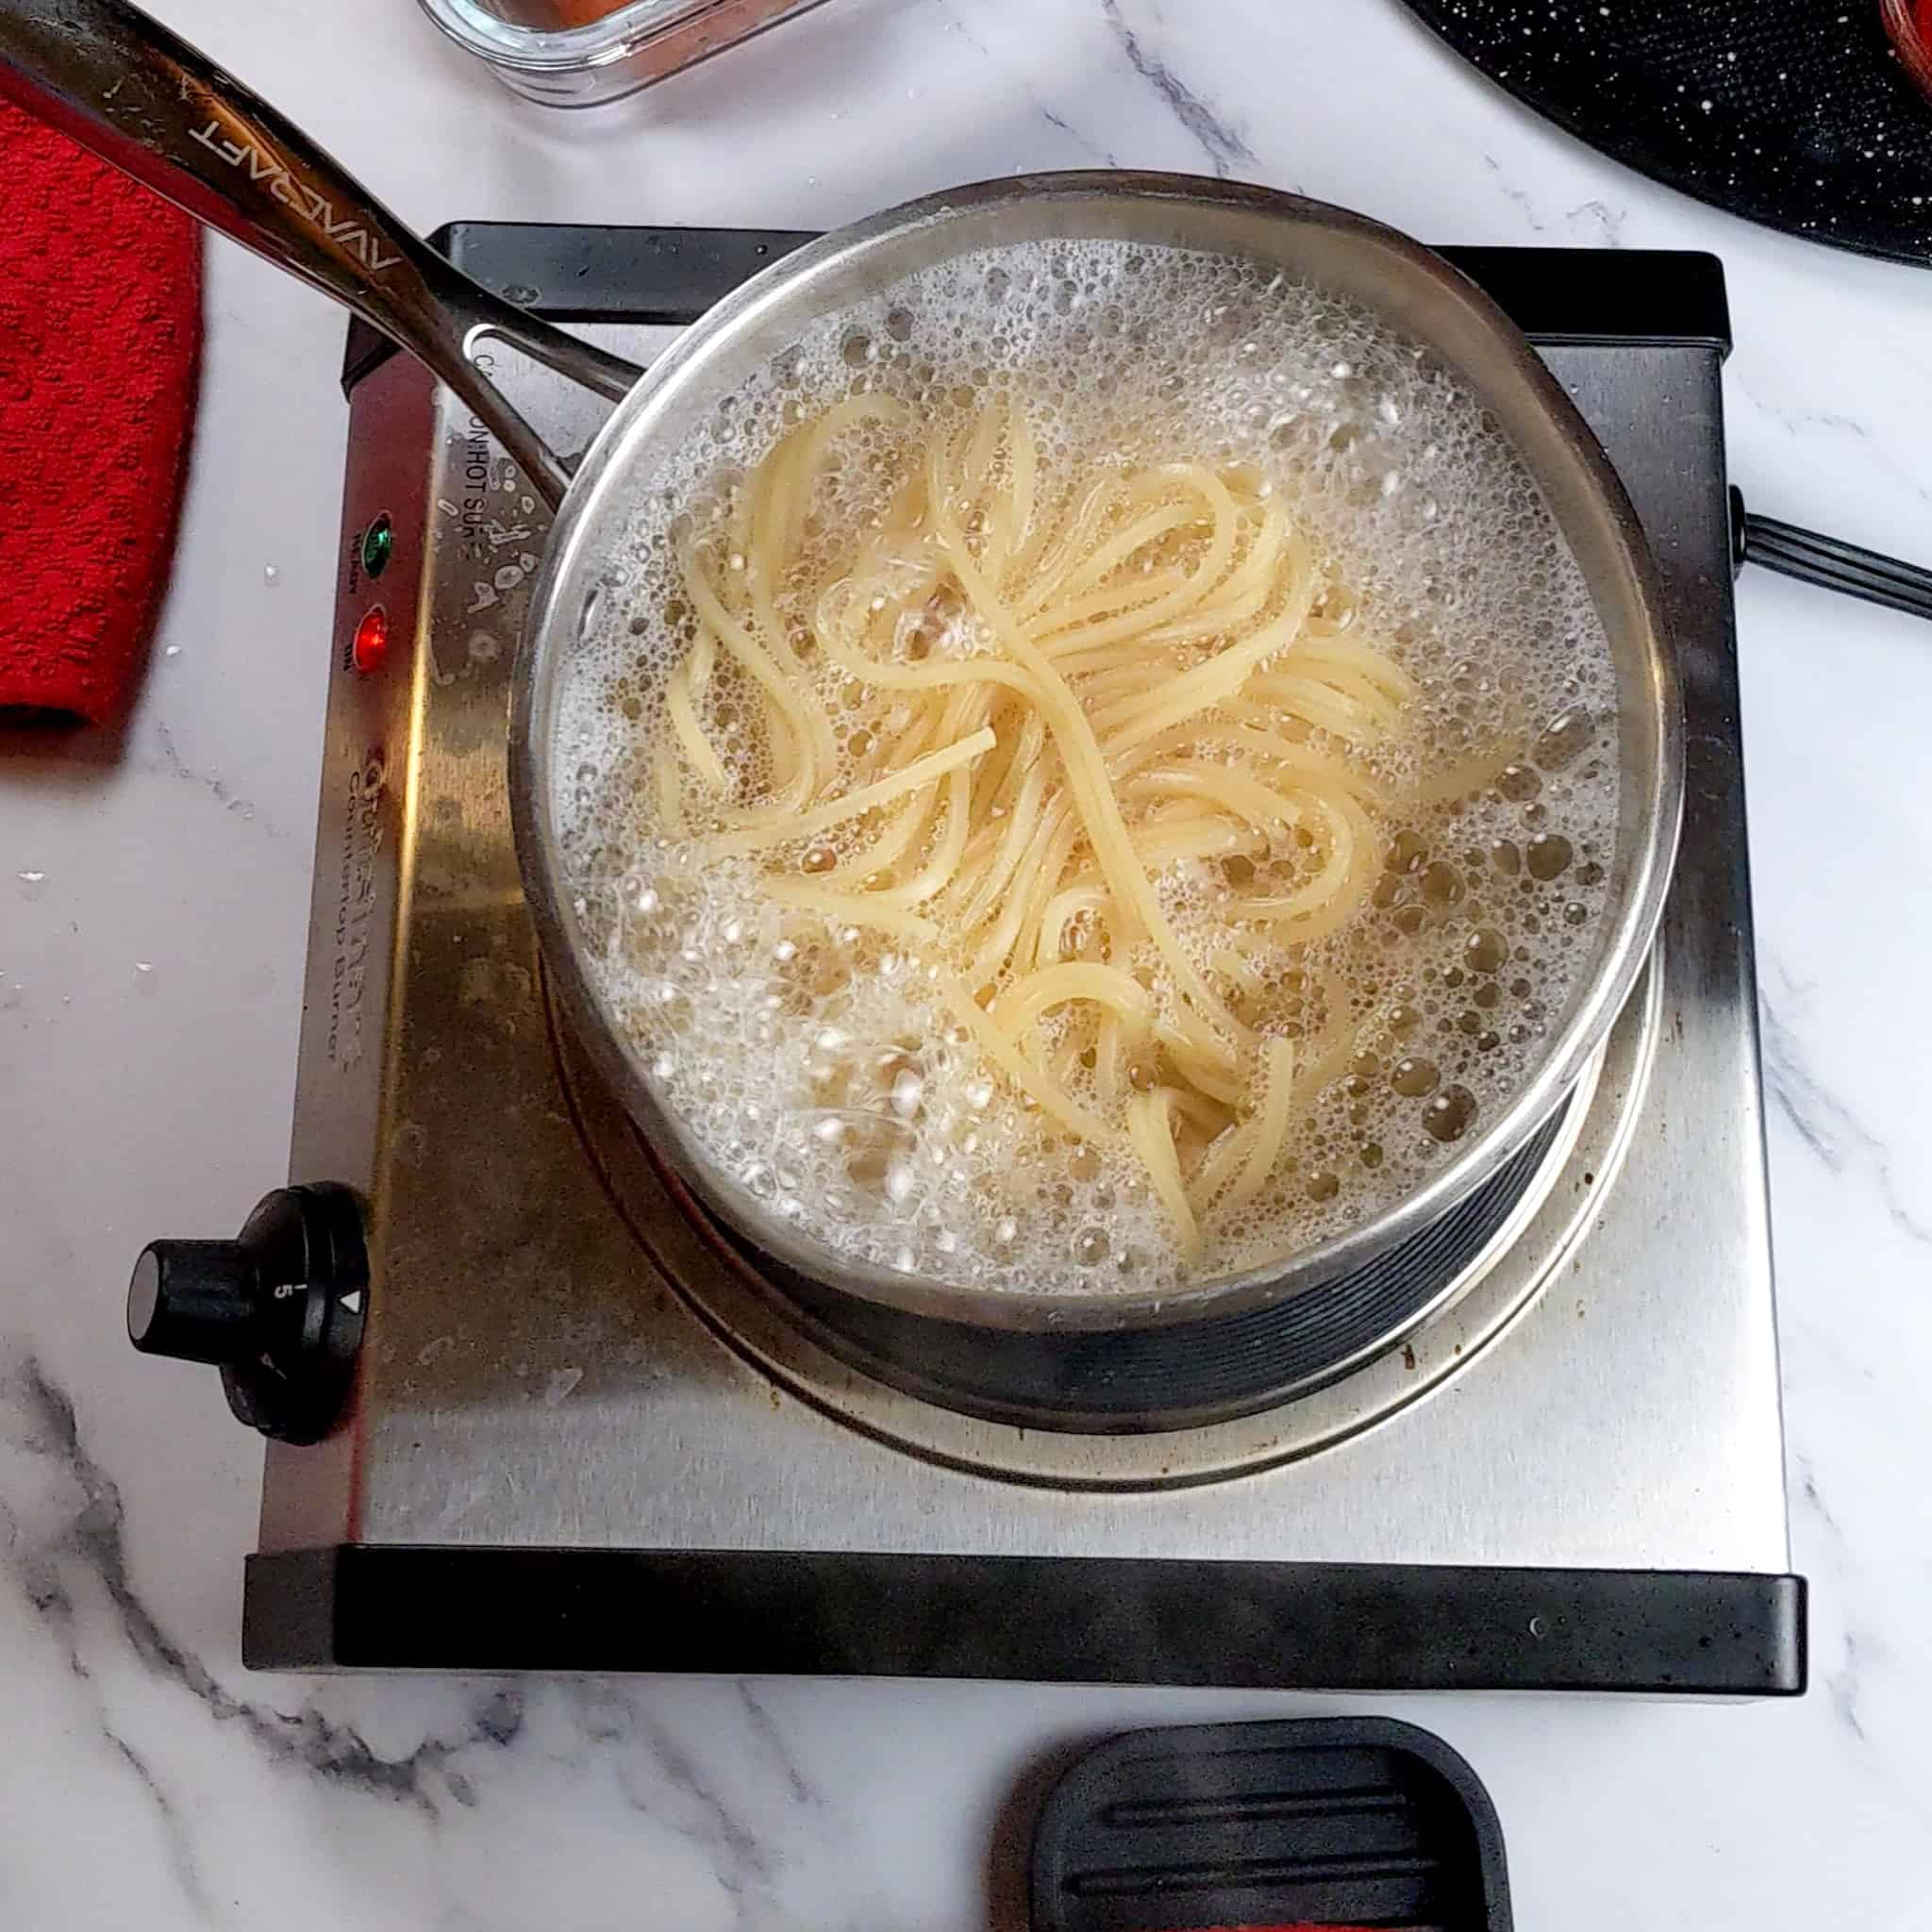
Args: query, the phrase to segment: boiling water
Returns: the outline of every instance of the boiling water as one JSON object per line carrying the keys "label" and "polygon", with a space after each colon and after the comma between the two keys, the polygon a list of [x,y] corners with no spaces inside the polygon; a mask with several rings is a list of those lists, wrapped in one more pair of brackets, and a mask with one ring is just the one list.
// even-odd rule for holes
{"label": "boiling water", "polygon": [[[671,454],[650,485],[562,685],[555,808],[596,982],[697,1151],[772,1212],[844,1258],[973,1284],[1056,1293],[1162,1291],[1187,1277],[1158,1207],[1136,1166],[1050,1135],[983,1061],[904,946],[777,906],[759,889],[757,860],[702,858],[655,821],[651,774],[663,681],[691,644],[677,553],[692,519],[722,518],[733,485],[789,428],[859,388],[902,397],[922,423],[943,425],[1005,391],[1023,396],[1048,471],[1065,478],[1107,462],[1194,459],[1250,466],[1285,497],[1365,638],[1399,660],[1423,688],[1411,739],[1374,768],[1388,781],[1425,777],[1503,739],[1518,755],[1478,793],[1386,824],[1388,865],[1359,918],[1307,955],[1310,1030],[1322,979],[1344,988],[1358,1055],[1299,1124],[1272,1189],[1233,1225],[1211,1226],[1197,1278],[1242,1270],[1342,1232],[1408,1193],[1520,1089],[1596,951],[1619,808],[1614,682],[1607,644],[1577,568],[1532,479],[1474,397],[1427,355],[1349,301],[1218,257],[1080,242],[955,259],[813,325]],[[828,555],[848,552],[891,494],[891,464],[846,446],[813,509]],[[1183,941],[1200,961],[1217,945],[1213,861],[1182,861],[1157,882]],[[727,722],[721,751],[758,791],[758,741]],[[808,873],[847,856],[835,833],[793,859]]]}

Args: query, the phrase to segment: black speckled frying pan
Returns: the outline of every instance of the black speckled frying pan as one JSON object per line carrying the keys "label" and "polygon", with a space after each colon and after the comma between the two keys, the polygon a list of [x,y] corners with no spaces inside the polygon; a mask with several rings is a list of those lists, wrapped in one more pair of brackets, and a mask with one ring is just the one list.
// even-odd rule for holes
{"label": "black speckled frying pan", "polygon": [[1842,248],[1932,267],[1932,110],[1891,49],[1875,0],[1406,0],[1414,12],[1492,80],[1596,149],[1691,195],[1752,220]]}

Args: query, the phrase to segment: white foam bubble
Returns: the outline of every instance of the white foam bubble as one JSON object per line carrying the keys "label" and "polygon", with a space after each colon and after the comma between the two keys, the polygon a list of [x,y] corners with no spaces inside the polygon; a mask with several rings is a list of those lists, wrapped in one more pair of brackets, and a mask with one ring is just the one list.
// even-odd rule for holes
{"label": "white foam bubble", "polygon": [[[675,560],[683,520],[728,517],[731,488],[790,425],[862,386],[891,392],[941,422],[1003,386],[1024,394],[1046,465],[1186,458],[1253,465],[1286,500],[1356,604],[1356,621],[1422,683],[1422,752],[1382,769],[1399,780],[1515,730],[1525,755],[1494,788],[1405,826],[1373,906],[1346,931],[1308,952],[1310,1031],[1330,974],[1362,1024],[1362,1058],[1303,1123],[1276,1187],[1212,1241],[1206,1273],[1233,1272],[1351,1227],[1411,1191],[1519,1088],[1577,989],[1593,951],[1616,824],[1615,691],[1607,643],[1581,578],[1533,481],[1474,397],[1434,359],[1347,301],[1236,261],[1121,244],[1077,242],[966,257],[920,275],[814,325],[674,450],[643,486],[596,618],[563,668],[555,810],[606,994],[697,1148],[773,1212],[841,1255],[973,1284],[1076,1294],[1171,1287],[1181,1266],[1143,1175],[1052,1135],[994,1076],[905,953],[856,932],[827,947],[762,893],[751,860],[698,864],[654,822],[648,757],[664,683],[692,637]],[[891,477],[862,434],[835,466],[818,511],[833,528],[876,517]],[[1220,941],[1213,861],[1174,866],[1158,883],[1185,943],[1202,959]],[[757,734],[725,719],[723,751],[758,778]],[[848,762],[876,750],[848,740]]]}

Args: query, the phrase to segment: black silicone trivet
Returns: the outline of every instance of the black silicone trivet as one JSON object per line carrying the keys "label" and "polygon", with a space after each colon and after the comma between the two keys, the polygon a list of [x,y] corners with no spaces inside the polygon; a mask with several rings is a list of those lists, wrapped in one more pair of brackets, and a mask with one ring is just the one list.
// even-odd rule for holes
{"label": "black silicone trivet", "polygon": [[1671,186],[1744,217],[1838,247],[1932,266],[1932,108],[1896,58],[1873,0],[1407,0],[1413,11],[1492,80],[1593,147]]}
{"label": "black silicone trivet", "polygon": [[1189,1928],[1317,1925],[1452,1928],[1454,1932],[1511,1932],[1502,1831],[1487,1792],[1468,1764],[1431,1733],[1387,1719],[1337,1719],[1143,1730],[1117,1737],[1079,1760],[1051,1792],[1035,1831],[1031,1871],[1031,1932],[1189,1932]]}

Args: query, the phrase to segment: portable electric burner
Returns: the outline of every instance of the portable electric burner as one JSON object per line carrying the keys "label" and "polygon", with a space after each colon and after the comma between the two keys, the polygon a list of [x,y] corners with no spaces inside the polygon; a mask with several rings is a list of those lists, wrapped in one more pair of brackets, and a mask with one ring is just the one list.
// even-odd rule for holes
{"label": "portable electric burner", "polygon": [[[1731,597],[1732,555],[1719,384],[1729,333],[1721,266],[1707,256],[1482,249],[1452,253],[1537,341],[1615,460],[1654,543],[1685,673],[1689,757],[1684,840],[1658,951],[1597,1062],[1553,1123],[1474,1199],[1373,1265],[1269,1310],[1149,1335],[1000,1335],[888,1311],[792,1279],[731,1241],[667,1182],[553,1013],[519,880],[504,780],[507,680],[546,528],[541,505],[472,416],[419,366],[357,328],[345,373],[351,436],[291,1172],[236,1243],[156,1243],[138,1268],[131,1317],[144,1345],[221,1362],[236,1411],[270,1434],[259,1552],[247,1566],[244,1652],[253,1665],[890,1674],[1375,1689],[1498,1687],[1790,1694],[1805,1683],[1804,1583],[1790,1574]],[[748,275],[806,239],[794,234],[462,225],[438,242],[499,291],[642,358]],[[520,400],[559,447],[594,431],[593,404],[534,368],[517,372]]]}

